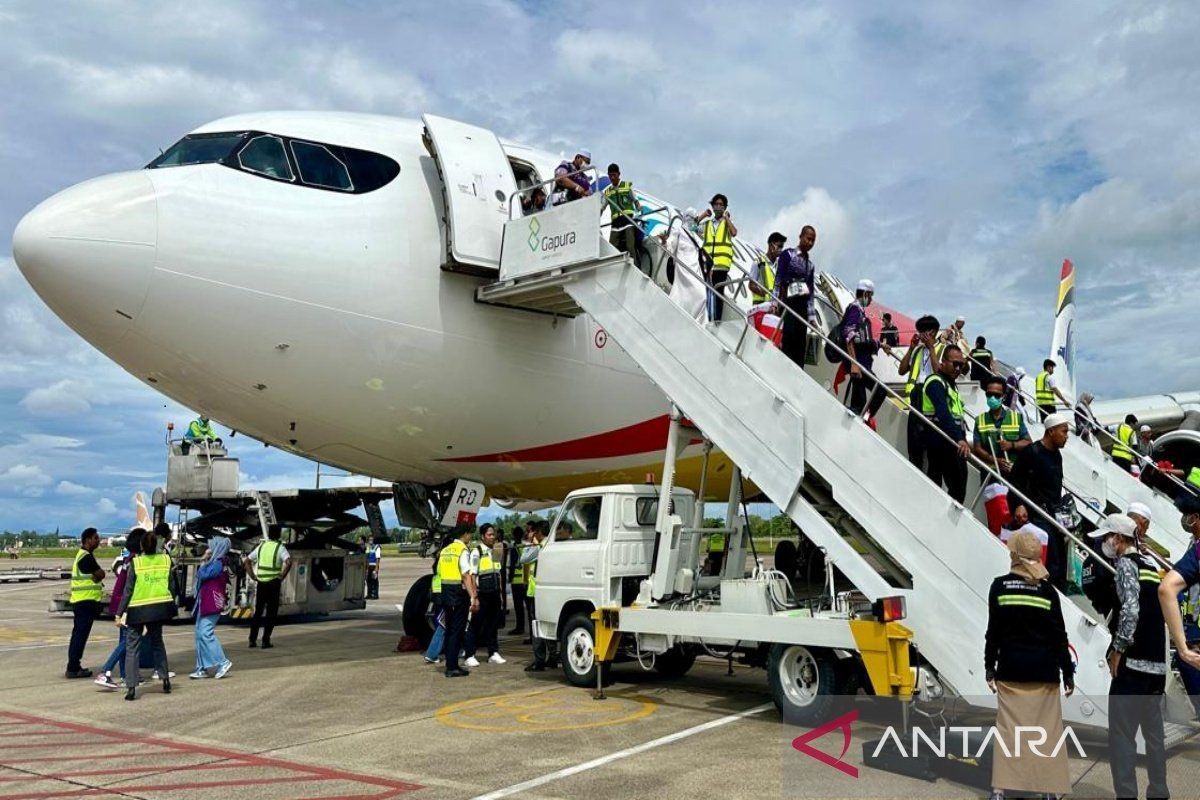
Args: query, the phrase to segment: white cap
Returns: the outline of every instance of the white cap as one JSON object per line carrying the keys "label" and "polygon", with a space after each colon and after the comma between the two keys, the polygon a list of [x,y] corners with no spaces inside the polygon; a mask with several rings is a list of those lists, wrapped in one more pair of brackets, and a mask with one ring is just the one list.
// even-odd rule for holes
{"label": "white cap", "polygon": [[583,148],[577,149],[577,155],[586,158],[590,162],[592,158],[590,150]]}
{"label": "white cap", "polygon": [[1136,539],[1136,523],[1128,516],[1124,514],[1110,514],[1104,520],[1098,529],[1088,534],[1089,538],[1096,539],[1103,539],[1113,532],[1130,539]]}
{"label": "white cap", "polygon": [[1148,522],[1152,520],[1151,510],[1146,504],[1134,501],[1129,504],[1126,514],[1131,515],[1136,514],[1144,519]]}
{"label": "white cap", "polygon": [[1015,374],[1019,377],[1023,377],[1027,374],[1025,368],[1022,366],[1018,366],[1015,371]]}
{"label": "white cap", "polygon": [[694,207],[688,207],[683,213],[684,218],[694,218],[696,215],[696,211]]}
{"label": "white cap", "polygon": [[1151,432],[1151,428],[1148,424],[1144,424],[1139,427],[1139,433],[1147,433]]}
{"label": "white cap", "polygon": [[1069,424],[1069,420],[1067,415],[1062,413],[1052,413],[1046,417],[1043,424],[1045,429],[1048,430],[1063,425]]}
{"label": "white cap", "polygon": [[965,322],[966,320],[965,316],[960,315],[956,317],[956,322]]}
{"label": "white cap", "polygon": [[857,283],[857,291],[862,292],[869,292],[874,293],[875,290],[875,286],[872,280],[864,278]]}

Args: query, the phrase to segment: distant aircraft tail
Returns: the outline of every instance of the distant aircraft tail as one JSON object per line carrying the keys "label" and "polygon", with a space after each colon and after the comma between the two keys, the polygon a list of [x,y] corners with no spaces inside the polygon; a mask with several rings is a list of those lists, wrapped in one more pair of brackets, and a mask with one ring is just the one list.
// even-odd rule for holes
{"label": "distant aircraft tail", "polygon": [[150,532],[154,527],[145,501],[143,493],[139,491],[135,493],[134,498],[136,520],[134,526]]}
{"label": "distant aircraft tail", "polygon": [[1055,382],[1065,395],[1073,401],[1077,400],[1075,366],[1075,355],[1073,329],[1076,314],[1075,297],[1076,272],[1072,262],[1068,259],[1063,262],[1058,290],[1054,332],[1049,357],[1057,363]]}

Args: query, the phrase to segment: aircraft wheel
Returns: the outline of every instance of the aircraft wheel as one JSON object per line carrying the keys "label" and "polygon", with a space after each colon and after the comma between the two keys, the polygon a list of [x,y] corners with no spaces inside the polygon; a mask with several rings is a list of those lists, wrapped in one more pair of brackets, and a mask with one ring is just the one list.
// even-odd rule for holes
{"label": "aircraft wheel", "polygon": [[427,614],[429,610],[432,597],[432,574],[426,574],[417,579],[409,589],[403,605],[402,620],[405,634],[416,637],[420,642],[423,648],[427,647],[433,635],[433,630]]}

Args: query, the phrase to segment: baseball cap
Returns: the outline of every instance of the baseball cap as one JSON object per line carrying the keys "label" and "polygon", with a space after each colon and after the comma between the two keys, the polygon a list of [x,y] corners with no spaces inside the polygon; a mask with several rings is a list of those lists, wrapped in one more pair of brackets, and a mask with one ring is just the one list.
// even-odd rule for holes
{"label": "baseball cap", "polygon": [[1126,514],[1136,514],[1148,521],[1151,521],[1152,517],[1151,510],[1146,504],[1134,501],[1129,504]]}
{"label": "baseball cap", "polygon": [[583,156],[590,164],[592,157],[590,150],[583,148],[577,150],[577,156]]}
{"label": "baseball cap", "polygon": [[1136,524],[1128,515],[1116,513],[1106,516],[1098,529],[1088,534],[1089,539],[1102,539],[1113,533],[1132,539],[1136,538]]}
{"label": "baseball cap", "polygon": [[1060,413],[1054,413],[1047,416],[1044,421],[1044,428],[1047,430],[1070,423],[1067,415]]}

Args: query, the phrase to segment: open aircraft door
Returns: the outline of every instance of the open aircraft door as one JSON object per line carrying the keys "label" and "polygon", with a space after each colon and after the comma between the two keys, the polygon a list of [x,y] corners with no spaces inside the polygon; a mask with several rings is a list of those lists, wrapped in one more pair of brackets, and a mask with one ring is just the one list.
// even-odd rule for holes
{"label": "open aircraft door", "polygon": [[434,158],[442,178],[446,213],[448,251],[444,269],[489,277],[498,276],[504,222],[509,220],[509,200],[517,190],[515,178],[507,156],[495,134],[489,130],[448,119],[426,114],[422,118],[425,125],[424,142]]}

